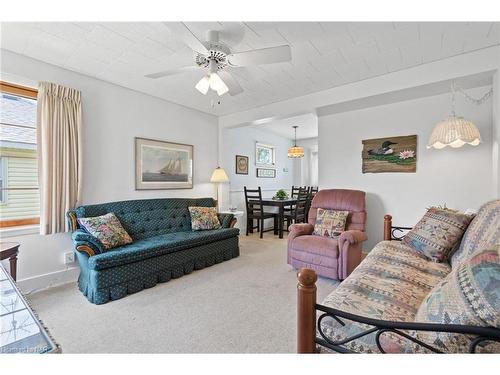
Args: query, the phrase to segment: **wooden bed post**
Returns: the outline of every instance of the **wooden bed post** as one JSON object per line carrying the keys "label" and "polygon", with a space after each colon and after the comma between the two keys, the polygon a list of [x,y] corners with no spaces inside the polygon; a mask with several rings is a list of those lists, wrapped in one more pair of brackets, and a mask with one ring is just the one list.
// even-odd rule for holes
{"label": "wooden bed post", "polygon": [[392,216],[388,214],[387,213],[384,217],[384,240],[391,240],[392,218]]}
{"label": "wooden bed post", "polygon": [[297,274],[298,281],[297,290],[297,353],[315,353],[316,351],[315,339],[316,333],[316,311],[315,307],[316,303],[316,293],[317,289],[315,284],[317,280],[317,276],[314,270],[305,268],[301,268]]}

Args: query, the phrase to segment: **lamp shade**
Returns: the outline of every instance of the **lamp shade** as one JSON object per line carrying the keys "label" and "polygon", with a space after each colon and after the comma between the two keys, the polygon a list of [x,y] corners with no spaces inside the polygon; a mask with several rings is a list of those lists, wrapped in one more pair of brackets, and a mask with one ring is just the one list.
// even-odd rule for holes
{"label": "lamp shade", "polygon": [[296,124],[294,127],[293,125],[294,131],[294,145],[288,149],[288,158],[301,158],[305,155],[303,147],[297,146],[297,130],[298,126]]}
{"label": "lamp shade", "polygon": [[481,140],[480,134],[478,129],[472,122],[461,117],[451,116],[446,119],[435,126],[428,142],[427,148],[432,148],[441,149],[449,146],[453,148],[459,148],[466,144],[476,146],[480,144]]}
{"label": "lamp shade", "polygon": [[289,148],[288,151],[288,157],[291,158],[300,158],[304,157],[304,148],[299,146],[295,146]]}
{"label": "lamp shade", "polygon": [[210,181],[216,183],[228,182],[230,180],[229,179],[225,171],[225,170],[220,167],[217,167],[214,171],[211,177]]}

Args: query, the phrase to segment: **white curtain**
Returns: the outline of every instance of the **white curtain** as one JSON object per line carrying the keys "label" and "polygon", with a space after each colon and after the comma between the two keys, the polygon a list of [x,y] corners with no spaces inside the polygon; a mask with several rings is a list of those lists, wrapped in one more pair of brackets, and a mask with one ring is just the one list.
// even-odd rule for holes
{"label": "white curtain", "polygon": [[40,234],[51,234],[68,230],[64,213],[69,209],[75,207],[80,198],[81,187],[82,157],[81,130],[82,126],[81,93],[77,90],[46,82],[41,82],[38,89],[37,106],[37,142],[40,196]]}

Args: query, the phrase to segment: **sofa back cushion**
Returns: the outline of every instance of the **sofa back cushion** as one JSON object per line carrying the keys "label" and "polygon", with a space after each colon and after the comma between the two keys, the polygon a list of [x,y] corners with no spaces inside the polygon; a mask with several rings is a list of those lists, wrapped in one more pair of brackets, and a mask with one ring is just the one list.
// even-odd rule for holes
{"label": "sofa back cushion", "polygon": [[[432,290],[424,300],[416,314],[415,321],[427,323],[452,324],[492,327],[500,328],[500,249],[496,247],[491,249],[481,250],[474,253],[472,257],[459,265],[438,284]],[[416,338],[442,351],[452,353],[459,353],[468,352],[472,337],[460,334],[440,332],[427,332],[421,331],[413,334]],[[488,344],[485,348],[477,351],[490,351],[499,352],[500,343]],[[423,351],[422,347],[415,345],[415,351]]]}
{"label": "sofa back cushion", "polygon": [[489,247],[500,245],[500,200],[495,200],[489,202],[482,206],[475,217],[469,225],[456,252],[452,254],[450,262],[453,268],[469,258],[475,251]]}
{"label": "sofa back cushion", "polygon": [[473,217],[456,211],[434,207],[430,207],[422,218],[408,234],[404,236],[402,242],[425,256],[432,261],[439,262],[447,261],[449,255],[452,251],[460,242],[464,233],[471,221]]}
{"label": "sofa back cushion", "polygon": [[316,194],[311,203],[308,222],[314,226],[316,222],[318,208],[341,211],[349,211],[349,214],[347,218],[345,230],[358,230],[365,231],[366,217],[365,192],[356,190],[338,189],[324,189],[326,190],[321,190]]}
{"label": "sofa back cushion", "polygon": [[190,206],[213,207],[215,206],[213,198],[165,198],[163,199],[152,199],[121,201],[100,204],[81,206],[76,209],[76,214],[78,218],[98,216],[113,212],[119,220],[123,227],[134,241],[140,239],[164,234],[187,231],[191,231],[191,220],[188,208]]}

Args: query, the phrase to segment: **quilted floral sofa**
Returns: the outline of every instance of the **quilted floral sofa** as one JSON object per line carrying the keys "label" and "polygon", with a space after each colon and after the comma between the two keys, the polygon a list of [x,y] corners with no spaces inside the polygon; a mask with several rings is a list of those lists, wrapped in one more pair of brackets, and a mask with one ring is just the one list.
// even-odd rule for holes
{"label": "quilted floral sofa", "polygon": [[[67,212],[67,216],[80,268],[80,275],[78,281],[79,288],[89,301],[95,304],[103,304],[153,286],[160,282],[165,282],[196,270],[239,256],[238,229],[233,227],[236,221],[232,214],[219,214],[220,229],[197,231],[191,231],[191,220],[188,207],[214,207],[216,202],[211,198],[186,199],[182,198],[167,198],[123,201],[92,205],[81,206]],[[96,217],[113,212],[133,240],[130,244],[106,250],[99,241],[79,226],[78,218]]]}
{"label": "quilted floral sofa", "polygon": [[390,240],[391,234],[400,229],[389,224],[385,231],[385,240],[377,244],[356,269],[320,304],[315,305],[315,288],[314,284],[317,277],[313,270],[301,269],[299,273],[299,320],[298,351],[305,353],[309,352],[414,353],[442,352],[447,353],[478,352],[500,352],[500,199],[485,204],[469,224],[458,246],[445,262],[433,262],[401,241]]}

